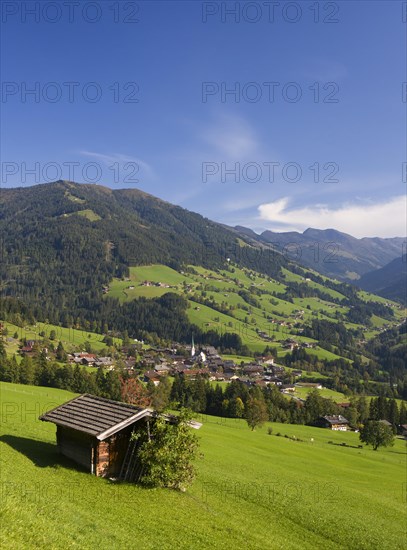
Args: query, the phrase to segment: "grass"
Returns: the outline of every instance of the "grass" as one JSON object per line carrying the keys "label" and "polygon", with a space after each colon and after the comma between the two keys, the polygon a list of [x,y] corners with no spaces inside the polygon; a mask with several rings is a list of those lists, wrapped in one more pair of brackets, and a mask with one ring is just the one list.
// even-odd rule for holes
{"label": "grass", "polygon": [[[302,373],[301,378],[317,378],[322,380],[324,379],[328,379],[329,377],[320,373],[317,371],[312,371],[308,372],[302,369]],[[290,367],[284,366],[286,372],[289,373],[294,370],[298,370],[297,369]]]}
{"label": "grass", "polygon": [[77,215],[85,218],[92,222],[101,220],[101,217],[91,209],[85,209],[69,214],[64,214],[64,217],[68,217],[73,215]]}
{"label": "grass", "polygon": [[[226,549],[233,548],[303,550],[326,549],[378,549],[397,550],[405,547],[406,460],[405,442],[398,440],[393,448],[374,451],[369,448],[358,449],[358,435],[354,433],[338,433],[310,427],[268,423],[263,429],[251,432],[244,421],[204,416],[202,429],[198,433],[204,458],[198,462],[198,478],[185,494],[160,489],[148,490],[126,484],[116,484],[81,471],[70,461],[57,454],[54,425],[38,421],[39,414],[69,399],[73,394],[59,390],[1,383],[2,413],[0,444],[2,505],[0,510],[2,530],[0,543],[4,549],[26,548],[53,549],[135,548],[139,550],[208,549]],[[266,434],[270,425],[274,432],[299,437],[302,442]],[[351,446],[343,448],[342,441]]]}
{"label": "grass", "polygon": [[[190,321],[205,330],[213,329],[219,332],[225,331],[238,333],[251,352],[263,351],[266,345],[277,346],[281,355],[285,353],[280,343],[288,337],[293,337],[299,341],[312,341],[297,334],[295,329],[279,325],[281,321],[292,323],[309,324],[316,315],[321,319],[337,322],[337,315],[341,317],[347,314],[349,308],[317,297],[305,298],[295,298],[292,303],[275,297],[274,294],[284,292],[286,286],[280,282],[252,271],[235,267],[231,270],[215,271],[193,265],[194,273],[181,273],[164,265],[150,265],[130,268],[130,276],[125,279],[115,279],[111,282],[108,295],[117,298],[122,302],[142,297],[152,298],[161,296],[170,291],[187,297],[190,306],[187,312]],[[201,298],[212,299],[218,307],[225,304],[233,309],[227,313],[220,313],[215,309],[193,301],[193,294],[198,294]],[[364,336],[368,339],[373,338],[388,321],[373,315],[373,328]],[[321,290],[333,298],[344,299],[342,294],[312,281],[306,281],[308,286]],[[259,307],[248,305],[238,293],[242,286],[255,297]],[[309,351],[319,358],[333,360],[339,358],[337,354],[320,349]],[[283,268],[286,281],[304,282],[303,278]],[[393,303],[393,310],[395,314],[393,325],[402,318],[403,312]],[[169,288],[154,286],[142,286],[145,280],[155,283],[161,282],[167,284]],[[256,329],[274,338],[272,342],[258,336]],[[361,326],[347,323],[348,328],[361,328]],[[360,294],[365,299],[372,299],[372,295]],[[302,316],[298,317],[298,310],[303,310]],[[272,318],[276,322],[271,324],[268,318]],[[256,288],[260,291],[261,295],[256,295]]]}
{"label": "grass", "polygon": [[[323,387],[323,388],[318,390],[321,397],[327,398],[331,398],[333,401],[341,403],[345,402],[349,402],[349,398],[348,398],[342,393]],[[305,400],[308,395],[313,389],[312,387],[295,387],[295,392],[291,395],[301,398]],[[301,384],[301,380],[299,383]]]}
{"label": "grass", "polygon": [[[36,325],[28,325],[24,327],[19,327],[8,322],[3,322],[8,331],[8,335],[5,339],[6,343],[6,352],[11,355],[17,352],[18,348],[18,342],[13,337],[16,331],[19,339],[25,338],[28,340],[42,340],[40,333],[44,332],[46,337],[50,336],[51,331],[55,331],[56,335],[54,345],[61,341],[64,347],[67,352],[84,346],[85,342],[89,342],[92,348],[96,351],[100,351],[106,348],[106,344],[103,342],[104,336],[100,334],[82,330],[72,329],[55,325],[38,322]],[[114,342],[118,343],[122,341],[114,337]],[[8,342],[6,339],[13,338]]]}
{"label": "grass", "polygon": [[256,358],[252,357],[239,355],[234,355],[222,354],[222,358],[225,360],[231,360],[235,362],[239,366],[242,361],[245,363],[250,363],[256,360],[254,359]]}

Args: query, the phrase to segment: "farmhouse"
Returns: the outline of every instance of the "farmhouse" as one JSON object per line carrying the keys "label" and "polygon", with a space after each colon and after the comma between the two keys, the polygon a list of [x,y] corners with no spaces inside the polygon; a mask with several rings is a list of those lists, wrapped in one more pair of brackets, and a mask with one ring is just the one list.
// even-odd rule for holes
{"label": "farmhouse", "polygon": [[[152,409],[135,407],[131,405],[87,394],[83,394],[40,416],[40,420],[51,422],[57,425],[56,435],[59,452],[84,467],[92,474],[103,477],[116,477],[128,481],[137,481],[140,475],[140,466],[137,459],[137,451],[140,440],[131,440],[132,433],[141,433],[149,437],[150,431],[150,424],[157,415]],[[164,417],[170,422],[175,422],[177,418],[168,415]],[[197,429],[202,425],[196,422],[191,422],[190,426]]]}
{"label": "farmhouse", "polygon": [[332,416],[328,416],[320,417],[318,421],[318,425],[325,428],[329,428],[336,431],[346,431],[348,427],[349,423],[347,419],[341,415],[334,415]]}

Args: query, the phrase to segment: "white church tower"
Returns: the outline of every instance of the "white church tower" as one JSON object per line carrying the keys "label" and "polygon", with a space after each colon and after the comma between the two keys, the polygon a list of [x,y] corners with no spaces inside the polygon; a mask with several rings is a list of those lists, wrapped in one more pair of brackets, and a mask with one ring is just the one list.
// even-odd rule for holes
{"label": "white church tower", "polygon": [[195,352],[194,339],[192,335],[192,340],[191,353],[191,357],[194,357],[195,356]]}

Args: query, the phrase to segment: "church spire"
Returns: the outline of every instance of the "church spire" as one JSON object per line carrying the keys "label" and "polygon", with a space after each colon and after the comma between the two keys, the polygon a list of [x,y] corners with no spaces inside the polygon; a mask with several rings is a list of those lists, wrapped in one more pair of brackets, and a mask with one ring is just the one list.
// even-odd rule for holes
{"label": "church spire", "polygon": [[195,356],[195,352],[194,339],[192,334],[192,338],[191,353],[191,357],[194,357]]}

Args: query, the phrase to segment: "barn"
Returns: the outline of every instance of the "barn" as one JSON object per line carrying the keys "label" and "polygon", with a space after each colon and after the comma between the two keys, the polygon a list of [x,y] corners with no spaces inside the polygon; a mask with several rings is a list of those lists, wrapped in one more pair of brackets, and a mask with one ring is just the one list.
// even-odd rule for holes
{"label": "barn", "polygon": [[[139,464],[137,460],[137,449],[142,438],[137,440],[131,439],[132,433],[141,433],[149,437],[150,431],[150,424],[157,416],[156,412],[148,408],[140,408],[127,404],[87,394],[83,394],[51,410],[40,416],[40,420],[56,424],[56,438],[59,452],[84,467],[91,473],[97,476],[118,478],[127,481],[137,481],[141,474]],[[165,415],[166,421],[176,422],[176,417]],[[190,422],[191,427],[198,428],[202,425],[196,422]]]}

